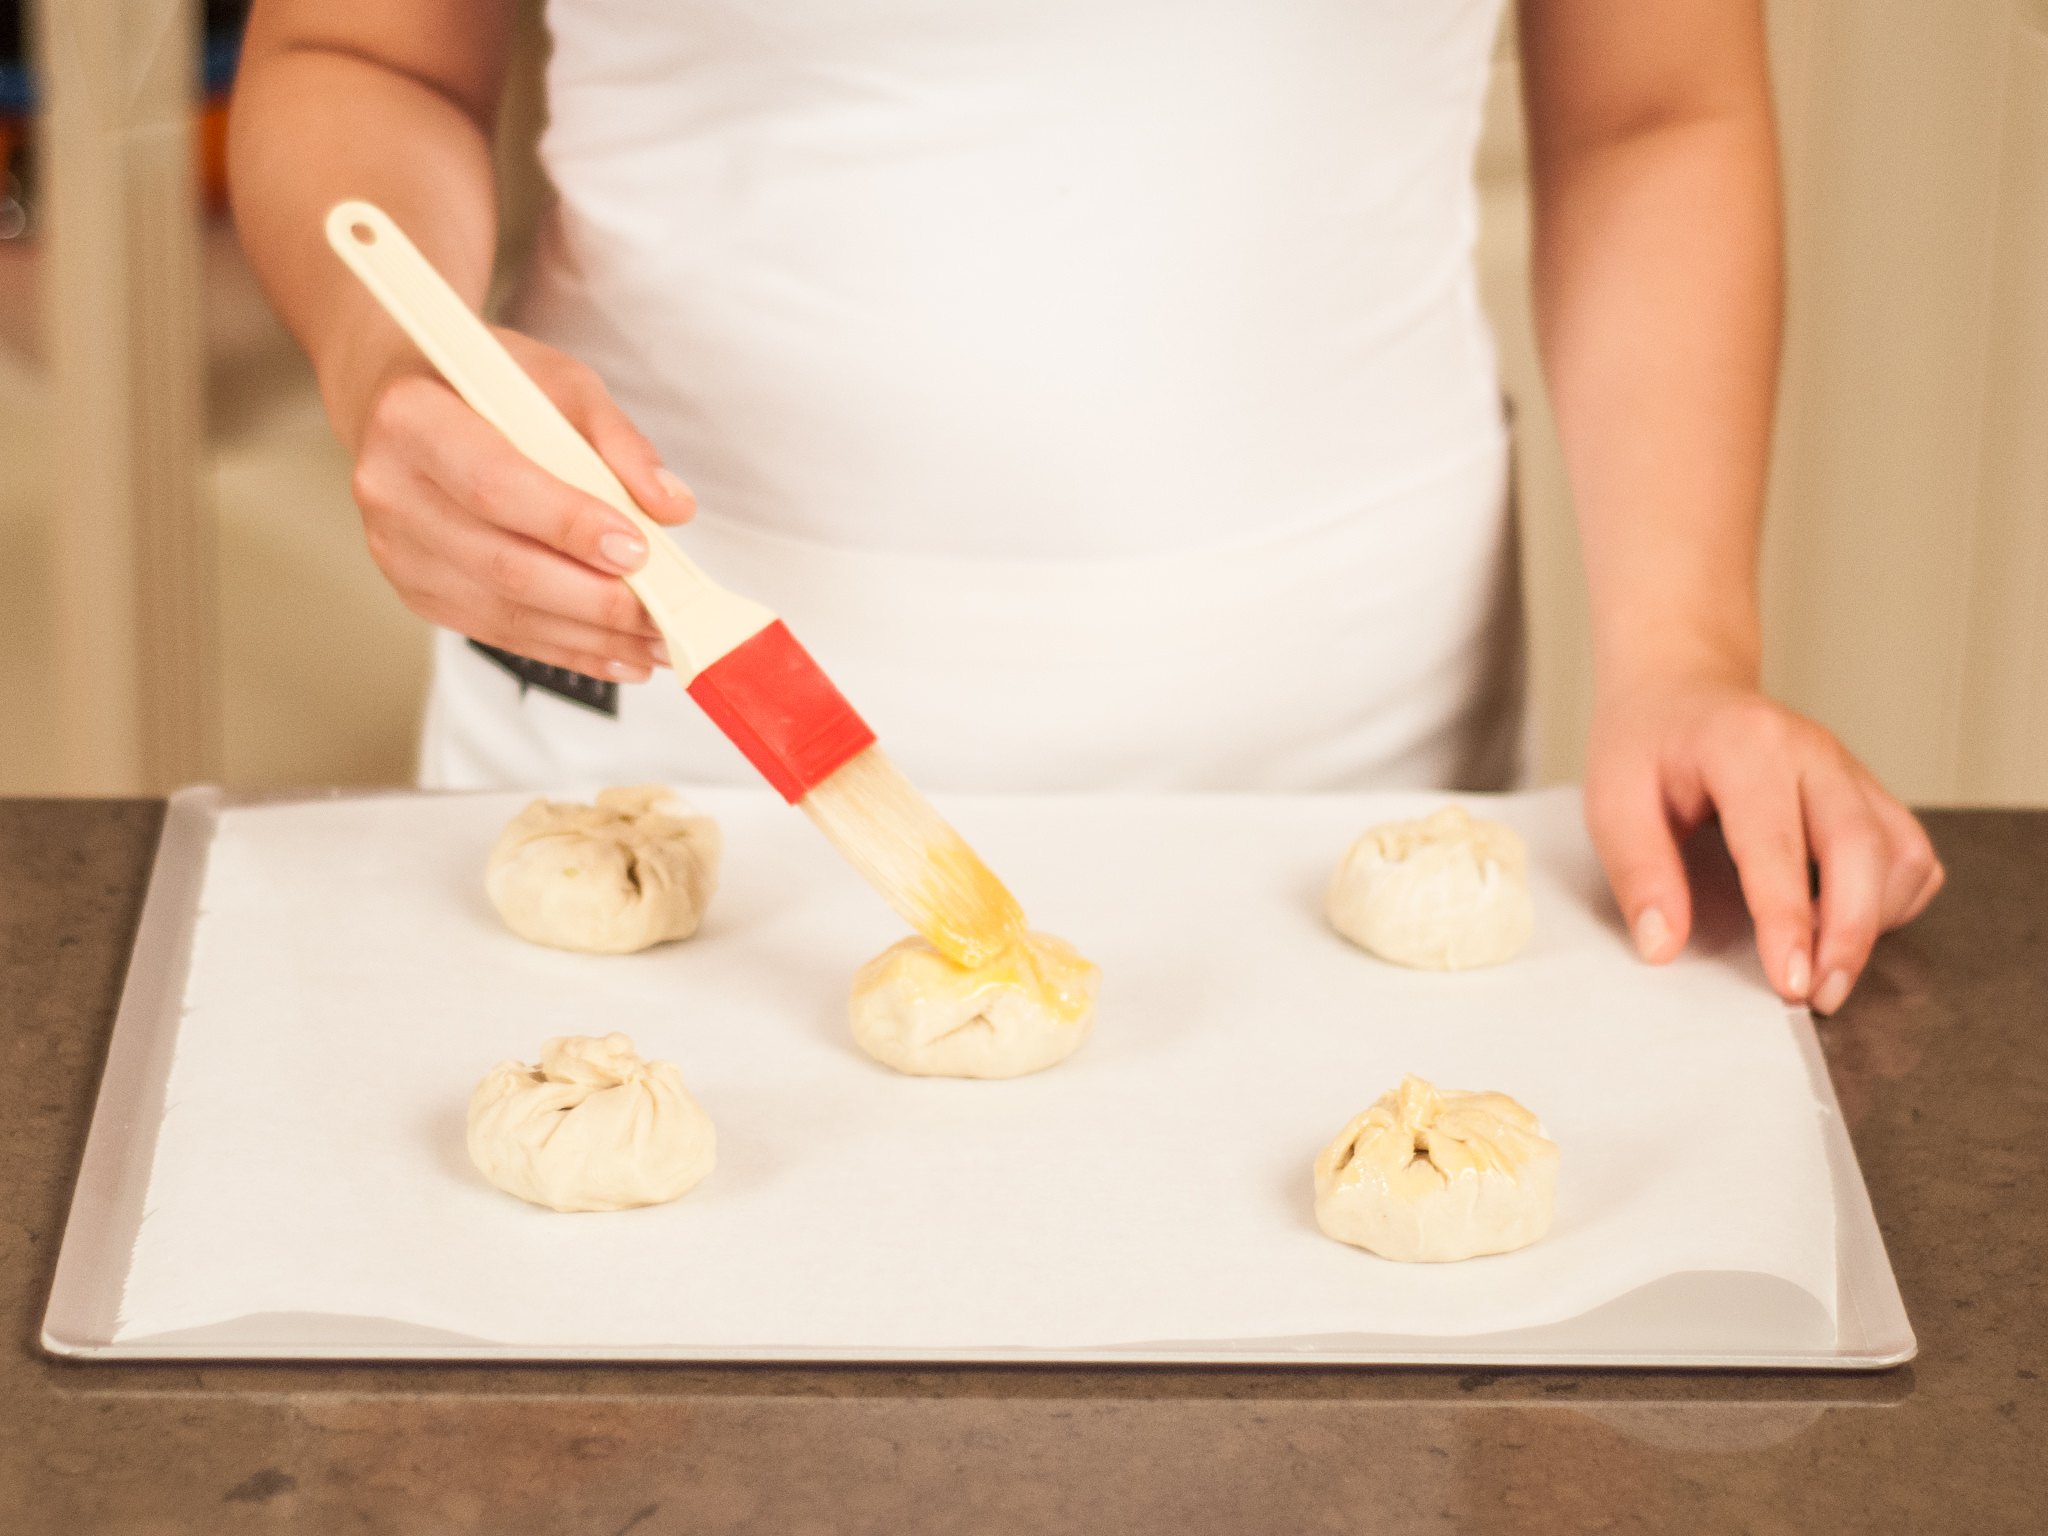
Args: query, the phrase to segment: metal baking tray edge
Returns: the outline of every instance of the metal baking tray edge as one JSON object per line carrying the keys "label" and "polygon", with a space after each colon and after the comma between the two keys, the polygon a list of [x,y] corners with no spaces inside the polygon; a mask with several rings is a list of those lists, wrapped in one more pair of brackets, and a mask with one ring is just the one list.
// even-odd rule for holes
{"label": "metal baking tray edge", "polygon": [[393,1320],[292,1315],[239,1320],[177,1336],[115,1341],[123,1289],[143,1216],[211,840],[220,811],[233,805],[342,795],[240,795],[202,785],[177,792],[169,802],[44,1320],[41,1345],[55,1356],[95,1360],[274,1360],[593,1361],[1167,1365],[1424,1366],[1559,1368],[1882,1370],[1909,1361],[1918,1350],[1810,1017],[1804,1008],[1789,1011],[1820,1110],[1837,1207],[1837,1322],[1835,1347],[1750,1351],[1709,1348],[1654,1351],[1599,1339],[1601,1313],[1623,1318],[1640,1291],[1578,1319],[1514,1334],[1452,1338],[1328,1336],[1310,1340],[1203,1341],[1053,1350],[1005,1348],[926,1350],[840,1348],[514,1345],[436,1332]]}

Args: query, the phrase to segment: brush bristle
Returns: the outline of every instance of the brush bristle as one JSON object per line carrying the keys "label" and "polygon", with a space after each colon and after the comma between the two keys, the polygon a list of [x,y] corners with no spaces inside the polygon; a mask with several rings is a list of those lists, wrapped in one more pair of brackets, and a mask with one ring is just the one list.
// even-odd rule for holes
{"label": "brush bristle", "polygon": [[1021,906],[970,847],[877,747],[870,746],[843,764],[799,802],[813,822],[898,913],[958,965],[983,966],[1022,937],[1026,924]]}

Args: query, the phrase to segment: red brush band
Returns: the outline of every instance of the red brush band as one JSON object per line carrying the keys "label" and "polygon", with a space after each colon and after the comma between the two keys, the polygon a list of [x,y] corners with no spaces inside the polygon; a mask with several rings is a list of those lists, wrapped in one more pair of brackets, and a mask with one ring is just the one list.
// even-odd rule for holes
{"label": "red brush band", "polygon": [[788,802],[794,805],[853,756],[876,741],[875,735],[781,621],[777,619],[702,671],[687,688],[692,698]]}

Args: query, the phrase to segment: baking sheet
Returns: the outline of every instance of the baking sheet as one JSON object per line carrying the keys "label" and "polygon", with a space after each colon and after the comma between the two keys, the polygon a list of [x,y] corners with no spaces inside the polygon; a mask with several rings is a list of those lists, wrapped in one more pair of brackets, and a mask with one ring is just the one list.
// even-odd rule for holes
{"label": "baking sheet", "polygon": [[[198,795],[175,805],[146,930],[178,883],[169,858],[178,835],[212,850],[187,986],[175,952],[130,982],[107,1088],[141,1087],[125,1136],[99,1115],[47,1330],[51,1348],[100,1353],[569,1355],[692,1358],[1452,1359],[1887,1364],[1912,1346],[1804,1025],[1765,990],[1740,932],[1725,926],[1671,969],[1637,966],[1606,904],[1570,791],[1494,803],[1532,839],[1541,919],[1532,950],[1509,967],[1445,978],[1384,967],[1328,934],[1316,912],[1326,869],[1360,827],[1442,797],[977,800],[949,807],[1046,926],[1078,941],[1106,965],[1098,1038],[1055,1071],[1006,1085],[902,1079],[859,1056],[843,1032],[844,979],[898,930],[807,826],[763,792],[699,793],[728,830],[727,884],[698,939],[634,958],[578,957],[532,948],[503,933],[480,894],[482,850],[523,796],[401,796],[229,809]],[[1307,1164],[1324,1139],[1405,1071],[1513,1092],[1537,1109],[1566,1152],[1556,1231],[1524,1253],[1448,1267],[1395,1266],[1321,1239],[1309,1215]],[[492,1060],[533,1053],[546,1033],[617,1028],[681,1066],[721,1130],[721,1169],[686,1201],[649,1211],[565,1218],[524,1206],[488,1188],[461,1156],[461,1104]],[[137,981],[186,1004],[174,1066],[145,1025]],[[148,1215],[120,1233],[144,1167]],[[146,1101],[153,1080],[165,1106],[152,1150]]]}

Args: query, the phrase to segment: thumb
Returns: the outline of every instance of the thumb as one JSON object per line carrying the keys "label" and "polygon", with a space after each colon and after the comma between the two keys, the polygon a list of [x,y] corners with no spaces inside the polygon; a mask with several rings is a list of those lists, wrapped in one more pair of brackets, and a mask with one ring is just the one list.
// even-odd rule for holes
{"label": "thumb", "polygon": [[1662,787],[1653,768],[1646,768],[1620,776],[1588,776],[1584,808],[1587,827],[1639,954],[1647,963],[1664,964],[1681,952],[1689,933],[1691,914],[1690,891],[1678,841],[1665,807]]}

